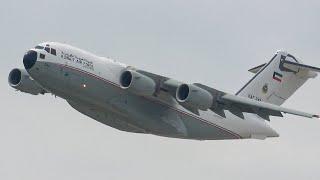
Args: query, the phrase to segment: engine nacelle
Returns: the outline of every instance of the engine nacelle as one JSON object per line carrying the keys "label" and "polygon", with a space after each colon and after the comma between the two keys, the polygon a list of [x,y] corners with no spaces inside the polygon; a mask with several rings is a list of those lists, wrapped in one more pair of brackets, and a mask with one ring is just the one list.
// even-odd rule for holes
{"label": "engine nacelle", "polygon": [[127,90],[135,94],[143,96],[152,96],[154,93],[156,89],[156,84],[153,79],[150,78],[144,75],[132,70],[127,70],[123,72],[120,77],[120,84],[123,89],[129,89]]}
{"label": "engine nacelle", "polygon": [[9,74],[8,81],[10,86],[14,88],[23,92],[33,94],[33,95],[44,94],[45,92],[46,91],[42,89],[29,75],[26,70],[22,69],[13,69]]}
{"label": "engine nacelle", "polygon": [[177,89],[176,94],[176,98],[178,102],[201,110],[206,110],[210,108],[212,106],[213,102],[213,97],[208,91],[191,84],[190,85],[186,84],[181,84]]}

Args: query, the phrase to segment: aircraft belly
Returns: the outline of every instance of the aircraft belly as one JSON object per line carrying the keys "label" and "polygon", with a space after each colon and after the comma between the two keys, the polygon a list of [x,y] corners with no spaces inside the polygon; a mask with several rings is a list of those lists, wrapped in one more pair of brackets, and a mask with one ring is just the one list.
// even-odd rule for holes
{"label": "aircraft belly", "polygon": [[129,117],[130,122],[144,129],[149,133],[163,136],[176,137],[186,137],[187,133],[184,125],[178,116],[165,106],[160,106],[152,102],[148,101],[143,97],[137,96],[130,94],[123,94],[120,96],[116,96],[110,100],[110,106],[114,109]]}
{"label": "aircraft belly", "polygon": [[136,133],[144,133],[146,132],[142,129],[133,125],[128,123],[125,117],[122,117],[121,115],[108,111],[99,108],[95,106],[80,102],[75,102],[70,100],[66,101],[75,109],[81,113],[89,117],[98,121],[99,122],[104,124],[122,131],[124,131]]}
{"label": "aircraft belly", "polygon": [[238,139],[239,137],[231,133],[223,128],[223,129],[217,127],[211,123],[205,123],[195,118],[184,115],[183,118],[185,124],[188,130],[189,134],[189,138],[194,139],[205,140],[209,140],[228,139]]}
{"label": "aircraft belly", "polygon": [[[203,140],[208,139],[236,139],[241,138],[239,135],[226,129],[200,117],[191,113],[185,112],[187,111],[182,111],[177,107],[163,103],[154,98],[141,97],[132,95],[128,95],[126,101],[126,105],[122,104],[117,107],[126,109],[126,113],[139,119],[139,126],[144,126],[144,129],[148,129],[149,133],[165,136],[181,138],[194,139],[199,139]],[[118,100],[115,102],[119,102]]]}

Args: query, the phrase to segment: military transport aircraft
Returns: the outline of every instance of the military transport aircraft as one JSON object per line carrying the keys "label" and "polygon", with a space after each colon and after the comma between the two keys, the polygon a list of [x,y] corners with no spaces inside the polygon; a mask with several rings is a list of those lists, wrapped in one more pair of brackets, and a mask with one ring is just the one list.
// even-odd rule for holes
{"label": "military transport aircraft", "polygon": [[8,80],[11,87],[23,92],[35,95],[50,93],[65,99],[74,109],[102,123],[122,131],[151,134],[168,137],[201,140],[242,139],[250,138],[259,139],[264,139],[268,137],[279,137],[278,133],[269,126],[270,116],[278,116],[283,117],[283,113],[291,114],[311,118],[318,118],[320,116],[286,108],[280,106],[301,86],[310,78],[314,78],[320,70],[319,68],[303,64],[298,59],[284,51],[278,51],[269,62],[248,70],[256,75],[234,95],[218,90],[199,83],[188,84],[117,62],[108,58],[100,57],[69,45],[55,42],[46,42],[38,45],[26,52],[23,58],[24,69],[15,68],[9,74]]}

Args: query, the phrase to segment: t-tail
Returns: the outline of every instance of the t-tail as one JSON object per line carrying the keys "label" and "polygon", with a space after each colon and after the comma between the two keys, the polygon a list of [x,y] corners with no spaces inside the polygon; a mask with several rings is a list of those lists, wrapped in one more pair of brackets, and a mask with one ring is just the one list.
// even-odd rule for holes
{"label": "t-tail", "polygon": [[258,66],[253,68],[248,71],[255,73],[254,77],[243,87],[235,94],[237,95],[247,97],[255,100],[262,101],[270,103],[277,105],[281,105],[300,87],[310,78],[314,78],[317,76],[317,72],[320,72],[320,68],[315,67],[303,64],[302,62],[290,54],[286,52],[282,51],[278,51],[269,62]]}

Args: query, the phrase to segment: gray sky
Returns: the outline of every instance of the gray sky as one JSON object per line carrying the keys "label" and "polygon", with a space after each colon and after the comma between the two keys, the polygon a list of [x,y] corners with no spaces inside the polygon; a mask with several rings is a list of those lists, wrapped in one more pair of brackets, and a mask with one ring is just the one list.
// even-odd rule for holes
{"label": "gray sky", "polygon": [[[0,107],[2,115],[0,119],[0,179],[9,180],[22,179],[26,180],[49,179],[76,180],[95,179],[182,179],[186,180],[201,179],[253,179],[266,180],[273,179],[320,179],[320,121],[287,115],[284,119],[273,118],[271,124],[282,137],[263,141],[254,140],[216,141],[199,141],[172,139],[148,135],[138,135],[119,131],[103,125],[76,112],[63,100],[50,95],[34,96],[14,91],[7,83],[7,77],[10,70],[16,67],[22,67],[22,56],[26,50],[43,41],[53,41],[64,42],[90,51],[99,55],[112,57],[124,63],[188,82],[200,82],[219,89],[234,93],[244,85],[252,75],[247,70],[252,67],[268,61],[277,49],[284,49],[298,57],[308,64],[320,66],[320,10],[320,1],[281,1],[277,0],[259,1],[254,0],[230,1],[206,0],[202,1],[184,0],[164,0],[158,1],[144,0],[128,1],[118,0],[98,1],[94,0],[83,2],[77,0],[67,1],[62,0],[48,1],[23,1],[12,0],[1,2],[0,11],[0,57],[2,64],[0,68]],[[311,112],[320,113],[320,77],[310,80],[287,101],[284,106]]]}

